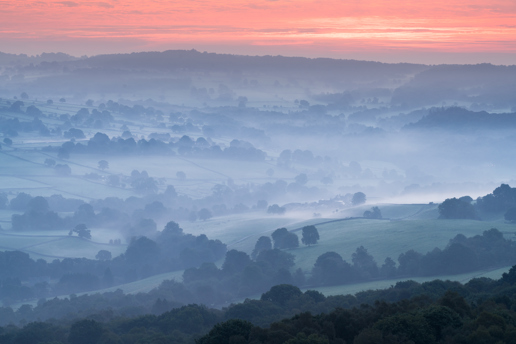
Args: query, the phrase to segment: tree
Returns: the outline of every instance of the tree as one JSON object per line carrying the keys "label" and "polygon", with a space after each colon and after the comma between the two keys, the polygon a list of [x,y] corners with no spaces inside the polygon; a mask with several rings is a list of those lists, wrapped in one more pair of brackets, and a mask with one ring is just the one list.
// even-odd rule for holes
{"label": "tree", "polygon": [[295,286],[286,284],[281,284],[272,287],[269,291],[261,295],[260,301],[267,301],[283,305],[291,299],[295,297],[299,297],[303,294],[299,288]]}
{"label": "tree", "polygon": [[20,96],[22,100],[28,100],[29,98],[28,94],[26,92],[22,92]]}
{"label": "tree", "polygon": [[293,233],[289,232],[287,236],[283,239],[283,247],[287,249],[290,249],[299,247],[299,239],[297,235]]}
{"label": "tree", "polygon": [[52,105],[53,104],[53,100],[49,99],[48,99],[46,103],[48,104],[46,105]]}
{"label": "tree", "polygon": [[134,237],[129,245],[125,253],[125,258],[129,264],[137,264],[142,265],[148,263],[155,263],[158,259],[160,255],[160,251],[159,247],[156,242],[143,236],[136,239]]}
{"label": "tree", "polygon": [[367,279],[374,278],[378,277],[379,272],[376,261],[374,259],[362,245],[356,249],[355,253],[352,254],[352,258],[353,266],[358,273],[360,274],[363,279]]}
{"label": "tree", "polygon": [[379,271],[380,276],[383,278],[391,278],[395,277],[397,269],[396,268],[396,264],[392,258],[389,257],[385,258],[384,263],[381,267]]}
{"label": "tree", "polygon": [[198,216],[200,220],[205,221],[210,218],[212,217],[212,215],[211,211],[206,208],[202,208],[198,213]]}
{"label": "tree", "polygon": [[363,213],[363,217],[369,219],[382,219],[382,215],[380,210],[379,208],[375,206],[376,207],[372,207],[371,210],[368,210]]}
{"label": "tree", "polygon": [[242,271],[245,267],[251,263],[250,257],[244,252],[238,251],[233,249],[227,252],[224,262],[222,266],[222,271],[225,273],[234,274]]}
{"label": "tree", "polygon": [[99,260],[110,260],[112,259],[112,255],[110,251],[105,250],[101,250],[96,254],[95,258]]}
{"label": "tree", "polygon": [[440,214],[439,218],[444,219],[477,219],[478,217],[475,209],[473,205],[469,203],[456,198],[447,199],[442,203],[438,206],[439,214]]}
{"label": "tree", "polygon": [[110,169],[109,168],[109,163],[105,160],[100,160],[98,163],[98,168],[102,170]]}
{"label": "tree", "polygon": [[157,192],[158,188],[157,183],[155,179],[150,177],[142,177],[135,180],[131,183],[131,185],[138,193],[145,194],[153,194]]}
{"label": "tree", "polygon": [[271,250],[272,248],[272,242],[270,238],[266,236],[261,236],[257,241],[255,245],[254,249],[251,255],[252,259],[256,259],[260,253],[261,252],[267,250]]}
{"label": "tree", "polygon": [[28,206],[29,203],[32,198],[32,196],[26,193],[21,192],[20,191],[15,198],[11,199],[10,204],[10,208],[13,210],[19,211],[23,211],[27,210]]}
{"label": "tree", "polygon": [[420,261],[423,256],[419,253],[411,249],[411,250],[401,254],[398,258],[399,268],[398,266],[398,271],[400,275],[406,275],[417,276],[420,271]]}
{"label": "tree", "polygon": [[87,229],[86,225],[84,224],[79,224],[75,226],[69,233],[70,236],[74,234],[72,233],[77,233],[78,237],[87,239],[91,239],[91,231]]}
{"label": "tree", "polygon": [[274,248],[283,249],[290,248],[294,248],[299,246],[299,240],[296,234],[290,232],[285,228],[280,228],[276,230],[271,235],[274,242]]}
{"label": "tree", "polygon": [[165,226],[162,232],[162,236],[166,236],[176,238],[183,235],[183,230],[176,222],[172,221],[169,221]]}
{"label": "tree", "polygon": [[[29,115],[35,117],[41,116],[43,114],[41,110],[35,106],[33,105],[31,105],[27,107],[26,112]],[[43,125],[42,122],[41,125]]]}
{"label": "tree", "polygon": [[269,266],[275,269],[288,269],[292,268],[295,264],[295,256],[287,252],[282,251],[278,249],[271,249],[267,250],[261,250],[256,259],[257,262],[265,262],[269,264]]}
{"label": "tree", "polygon": [[71,174],[71,168],[66,164],[56,164],[54,168],[55,171],[58,175],[67,176]]}
{"label": "tree", "polygon": [[59,102],[64,103],[66,102],[66,99],[65,98],[61,98],[60,97]]}
{"label": "tree", "polygon": [[514,207],[509,209],[508,209],[506,213],[504,215],[505,220],[508,221],[512,222],[516,222],[516,207]]}
{"label": "tree", "polygon": [[254,326],[249,322],[242,320],[236,319],[232,319],[225,322],[216,324],[210,332],[202,337],[195,342],[201,344],[211,344],[234,343],[247,343],[248,341],[249,335]]}
{"label": "tree", "polygon": [[11,146],[13,142],[10,138],[4,138],[3,142],[8,146]]}
{"label": "tree", "polygon": [[75,322],[70,329],[70,333],[68,339],[69,343],[74,344],[86,344],[97,343],[99,342],[103,332],[102,325],[94,320],[88,320],[86,319]]}
{"label": "tree", "polygon": [[272,214],[276,214],[281,215],[285,213],[286,209],[283,207],[281,207],[277,204],[273,204],[267,208],[267,213]]}
{"label": "tree", "polygon": [[43,213],[49,211],[49,204],[47,200],[44,197],[40,196],[36,196],[29,201],[27,205],[29,211],[34,211]]}
{"label": "tree", "polygon": [[305,185],[308,181],[307,175],[304,173],[302,173],[298,175],[295,177],[296,184],[297,183],[301,185]]}
{"label": "tree", "polygon": [[357,205],[364,204],[366,201],[366,196],[365,194],[361,192],[358,192],[354,194],[351,201],[353,205]]}
{"label": "tree", "polygon": [[74,139],[84,139],[85,137],[85,136],[84,132],[80,129],[74,128],[70,128],[70,129],[64,132],[63,135],[65,138]]}
{"label": "tree", "polygon": [[312,282],[318,285],[338,285],[354,280],[354,272],[350,264],[343,260],[341,256],[338,253],[329,251],[318,257],[312,270]]}
{"label": "tree", "polygon": [[302,229],[302,240],[301,238],[302,243],[309,246],[313,244],[316,244],[320,237],[317,228],[313,225],[309,225],[311,226],[304,226]]}

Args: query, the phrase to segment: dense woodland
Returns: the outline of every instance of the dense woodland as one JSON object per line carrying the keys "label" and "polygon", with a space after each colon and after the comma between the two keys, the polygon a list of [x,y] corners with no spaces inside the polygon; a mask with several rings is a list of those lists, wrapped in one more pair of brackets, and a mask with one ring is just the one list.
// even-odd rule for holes
{"label": "dense woodland", "polygon": [[219,310],[193,305],[167,310],[170,305],[162,299],[157,300],[149,315],[131,316],[129,312],[121,317],[111,311],[100,312],[81,318],[73,306],[80,302],[80,297],[70,300],[69,310],[74,316],[58,322],[31,322],[22,327],[6,326],[0,329],[1,343],[23,343],[34,341],[45,343],[135,343],[139,342],[188,343],[382,343],[489,343],[499,342],[510,343],[516,341],[514,288],[516,267],[514,267],[498,281],[483,278],[474,279],[465,284],[437,280],[420,284],[412,281],[400,282],[386,290],[360,292],[356,295],[326,297],[318,292],[309,290],[303,293],[296,287],[289,285],[277,285],[261,296],[260,300],[249,300]]}

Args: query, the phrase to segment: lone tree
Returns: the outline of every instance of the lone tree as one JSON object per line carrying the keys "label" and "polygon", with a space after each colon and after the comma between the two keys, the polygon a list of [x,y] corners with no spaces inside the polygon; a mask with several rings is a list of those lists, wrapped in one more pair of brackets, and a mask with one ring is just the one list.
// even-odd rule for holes
{"label": "lone tree", "polygon": [[366,196],[365,194],[361,192],[358,192],[354,194],[351,201],[353,205],[357,205],[364,204],[366,201]]}
{"label": "lone tree", "polygon": [[77,233],[78,237],[84,238],[87,239],[91,239],[91,231],[87,229],[86,225],[82,224],[79,224],[75,226],[69,233],[70,236],[74,234],[72,233]]}
{"label": "lone tree", "polygon": [[107,261],[112,259],[112,255],[110,251],[105,250],[101,250],[96,254],[95,258],[99,260],[102,260]]}
{"label": "lone tree", "polygon": [[302,243],[308,246],[315,244],[316,244],[320,237],[317,229],[314,225],[310,225],[308,226],[304,226],[302,229],[302,240],[301,238]]}
{"label": "lone tree", "polygon": [[109,163],[105,160],[100,160],[98,163],[98,168],[102,170],[110,169],[109,168]]}
{"label": "lone tree", "polygon": [[376,207],[372,207],[371,210],[368,210],[363,213],[363,217],[369,219],[382,219],[382,215],[380,210],[379,208],[375,206]]}

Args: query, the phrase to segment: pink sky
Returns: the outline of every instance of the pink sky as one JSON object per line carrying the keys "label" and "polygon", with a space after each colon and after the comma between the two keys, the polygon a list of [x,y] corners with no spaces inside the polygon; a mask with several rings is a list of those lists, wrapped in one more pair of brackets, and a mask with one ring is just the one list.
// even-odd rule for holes
{"label": "pink sky", "polygon": [[439,0],[428,2],[397,0],[312,0],[268,1],[264,0],[234,1],[192,0],[163,1],[159,0],[51,1],[0,1],[0,52],[35,54],[60,51],[74,55],[89,55],[141,51],[161,51],[171,49],[195,49],[203,51],[256,55],[278,55],[318,57],[354,58],[389,62],[456,63],[470,63],[489,62],[500,64],[516,64],[516,0],[475,1]]}

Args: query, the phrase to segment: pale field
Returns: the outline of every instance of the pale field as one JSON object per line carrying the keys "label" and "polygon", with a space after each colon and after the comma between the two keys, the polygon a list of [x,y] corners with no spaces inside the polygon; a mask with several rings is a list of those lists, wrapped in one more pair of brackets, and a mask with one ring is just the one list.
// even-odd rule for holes
{"label": "pale field", "polygon": [[[305,288],[302,291],[311,290],[317,290],[326,296],[354,294],[368,290],[377,290],[389,288],[399,282],[409,280],[406,278],[402,279],[396,279],[362,283],[346,285],[325,287]],[[425,277],[415,277],[409,279],[416,282],[421,283],[437,280],[450,281],[457,281],[463,284],[474,278],[487,277],[485,278],[497,279],[501,278],[502,274],[508,272],[511,267],[510,266],[493,270],[481,271],[456,275],[448,275]]]}
{"label": "pale field", "polygon": [[109,244],[109,239],[116,239],[121,237],[119,233],[115,232],[109,232],[104,230],[92,228],[92,240],[83,239],[76,236],[69,236],[67,230],[57,231],[46,231],[22,232],[20,233],[8,231],[0,232],[0,250],[4,251],[9,250],[19,250],[28,253],[34,259],[43,259],[49,261],[54,259],[71,258],[82,258],[95,259],[95,255],[101,250],[106,250],[111,251],[113,258],[125,252],[128,245],[124,244],[117,245]]}

